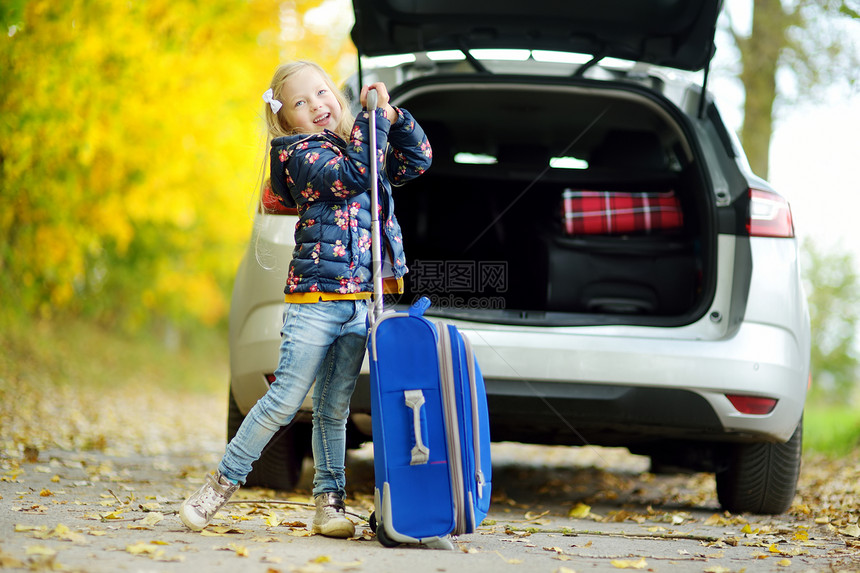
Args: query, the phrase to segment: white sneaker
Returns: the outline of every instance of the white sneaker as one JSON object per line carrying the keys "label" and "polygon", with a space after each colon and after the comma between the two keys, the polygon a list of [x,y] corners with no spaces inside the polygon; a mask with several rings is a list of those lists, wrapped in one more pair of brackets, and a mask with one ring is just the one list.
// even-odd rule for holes
{"label": "white sneaker", "polygon": [[182,503],[179,511],[179,515],[183,523],[192,530],[199,531],[206,527],[214,517],[217,512],[228,502],[230,498],[241,486],[232,483],[219,472],[214,475],[208,473],[205,483]]}
{"label": "white sneaker", "polygon": [[355,533],[355,525],[345,516],[345,506],[341,497],[335,493],[324,493],[319,495],[315,498],[316,512],[312,526],[312,531],[329,537],[344,538],[351,538]]}

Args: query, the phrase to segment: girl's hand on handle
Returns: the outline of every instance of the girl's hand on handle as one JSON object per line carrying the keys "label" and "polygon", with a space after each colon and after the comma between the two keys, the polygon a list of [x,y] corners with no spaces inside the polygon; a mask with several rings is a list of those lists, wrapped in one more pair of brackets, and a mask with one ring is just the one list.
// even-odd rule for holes
{"label": "girl's hand on handle", "polygon": [[384,83],[382,82],[377,82],[363,87],[360,94],[360,102],[363,108],[367,109],[367,94],[370,89],[375,89],[378,96],[378,108],[385,110],[386,116],[392,124],[397,120],[398,115],[395,109],[389,105],[390,96]]}

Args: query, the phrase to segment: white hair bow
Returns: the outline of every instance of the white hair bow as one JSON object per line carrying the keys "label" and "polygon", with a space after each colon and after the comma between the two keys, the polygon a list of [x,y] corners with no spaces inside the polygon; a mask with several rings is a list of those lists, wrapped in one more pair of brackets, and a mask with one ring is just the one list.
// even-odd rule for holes
{"label": "white hair bow", "polygon": [[273,113],[276,115],[282,106],[281,102],[273,97],[273,91],[270,87],[263,95],[262,98],[264,102],[269,104]]}

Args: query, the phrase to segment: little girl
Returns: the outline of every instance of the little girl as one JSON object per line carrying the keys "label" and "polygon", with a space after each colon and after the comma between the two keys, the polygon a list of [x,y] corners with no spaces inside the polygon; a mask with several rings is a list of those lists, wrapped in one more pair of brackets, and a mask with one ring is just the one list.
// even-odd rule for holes
{"label": "little girl", "polygon": [[[345,439],[350,400],[363,359],[365,347],[367,302],[372,292],[371,229],[368,112],[363,111],[354,119],[342,94],[319,66],[306,61],[279,66],[264,97],[266,122],[271,139],[271,187],[286,204],[297,206],[299,217],[295,233],[295,247],[286,283],[279,364],[269,390],[252,408],[228,446],[215,475],[207,475],[205,483],[182,504],[179,515],[188,528],[202,530],[244,482],[252,466],[276,431],[293,419],[314,381],[312,446],[315,472],[313,484],[316,512],[312,527],[314,533],[335,537],[353,537],[354,525],[345,515]],[[359,101],[365,108],[369,88],[378,93],[376,158],[379,166],[379,188],[383,246],[397,292],[402,292],[402,276],[407,272],[400,228],[394,215],[391,184],[400,184],[421,174],[430,166],[432,153],[423,131],[407,111],[390,106],[387,88],[380,82],[362,88]]]}

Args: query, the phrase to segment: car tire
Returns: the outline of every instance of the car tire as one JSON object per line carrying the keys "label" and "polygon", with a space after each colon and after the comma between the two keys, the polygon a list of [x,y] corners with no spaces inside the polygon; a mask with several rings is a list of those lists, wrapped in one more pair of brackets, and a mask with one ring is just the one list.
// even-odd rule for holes
{"label": "car tire", "polygon": [[[311,456],[311,436],[312,424],[305,422],[296,422],[280,429],[274,435],[258,460],[253,464],[251,473],[246,477],[245,487],[259,487],[287,491],[294,490],[300,479],[304,457]],[[241,412],[235,400],[231,389],[229,393],[227,429],[227,437],[228,441],[234,437],[245,417]]]}
{"label": "car tire", "polygon": [[801,465],[802,435],[802,419],[791,438],[783,443],[734,444],[727,457],[727,462],[722,469],[716,472],[716,482],[717,496],[722,508],[733,513],[780,514],[788,510],[794,498]]}

